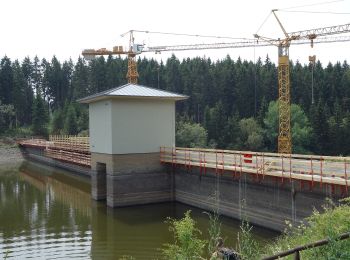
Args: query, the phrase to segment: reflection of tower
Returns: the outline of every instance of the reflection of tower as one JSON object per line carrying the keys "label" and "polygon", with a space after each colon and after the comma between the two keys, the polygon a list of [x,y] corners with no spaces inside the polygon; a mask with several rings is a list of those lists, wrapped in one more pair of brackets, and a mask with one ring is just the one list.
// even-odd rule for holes
{"label": "reflection of tower", "polygon": [[170,203],[166,203],[129,207],[125,207],[114,209],[107,207],[101,202],[92,201],[92,214],[91,227],[93,232],[91,248],[91,259],[118,259],[124,255],[134,256],[137,259],[156,259],[159,254],[159,248],[166,242],[171,241],[172,235],[168,228],[168,224],[164,223],[167,217],[183,217],[183,212],[176,214],[174,204]]}

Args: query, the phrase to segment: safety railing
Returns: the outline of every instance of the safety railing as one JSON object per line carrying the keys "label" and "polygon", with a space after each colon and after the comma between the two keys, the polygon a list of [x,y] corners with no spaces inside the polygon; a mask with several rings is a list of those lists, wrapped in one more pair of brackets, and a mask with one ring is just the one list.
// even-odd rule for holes
{"label": "safety railing", "polygon": [[[324,239],[319,241],[296,247],[292,249],[282,252],[279,253],[272,256],[266,257],[262,259],[265,260],[269,260],[282,259],[280,258],[287,256],[295,254],[294,255],[294,260],[299,260],[301,259],[300,252],[305,250],[315,248],[329,244],[330,240],[331,239]],[[337,241],[339,241],[350,238],[350,233],[345,233],[334,239]]]}
{"label": "safety railing", "polygon": [[209,169],[214,169],[216,173],[223,173],[229,171],[238,176],[243,173],[253,174],[258,178],[262,179],[266,176],[278,177],[281,181],[294,179],[302,181],[300,185],[304,185],[303,181],[307,182],[311,187],[316,183],[323,184],[340,185],[347,194],[350,183],[350,157],[337,157],[309,155],[268,153],[244,151],[223,150],[211,149],[185,148],[173,147],[160,147],[160,162],[175,165],[183,165],[189,169],[193,167],[198,167],[201,174]]}
{"label": "safety railing", "polygon": [[18,144],[22,146],[35,148],[43,150],[45,156],[58,160],[84,166],[91,166],[91,157],[89,149],[89,137],[83,137],[67,135],[52,135],[49,137],[49,141],[42,139],[30,139],[18,141]]}
{"label": "safety railing", "polygon": [[47,150],[44,150],[44,155],[51,158],[65,162],[73,163],[79,165],[84,166],[88,166],[88,168],[91,164],[91,155],[89,154],[80,153],[62,150],[49,149],[45,149]]}
{"label": "safety railing", "polygon": [[62,149],[74,151],[89,152],[89,137],[83,137],[72,135],[50,135],[49,138],[49,146],[54,149]]}

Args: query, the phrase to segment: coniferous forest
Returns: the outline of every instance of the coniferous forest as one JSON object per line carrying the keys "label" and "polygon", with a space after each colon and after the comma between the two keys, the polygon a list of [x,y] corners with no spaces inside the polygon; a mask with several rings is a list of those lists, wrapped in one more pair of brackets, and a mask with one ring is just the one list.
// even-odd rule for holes
{"label": "coniferous forest", "polygon": [[[277,148],[278,110],[277,100],[278,96],[277,67],[269,58],[259,59],[256,63],[239,59],[234,61],[228,56],[222,60],[214,61],[208,58],[190,58],[179,60],[175,55],[163,62],[144,58],[138,60],[139,84],[171,91],[191,96],[187,101],[177,102],[177,145],[274,152]],[[79,98],[127,83],[126,77],[127,59],[119,57],[100,57],[90,62],[80,58],[76,63],[70,60],[61,62],[55,56],[51,60],[26,58],[22,61],[12,60],[5,56],[0,61],[0,136],[46,136],[50,134],[88,134],[88,107],[75,102]],[[312,66],[291,62],[290,67],[292,108],[291,106],[293,153],[302,153],[336,155],[350,155],[350,68],[346,61],[342,63],[328,64],[315,63],[313,75],[314,102],[312,102]]]}

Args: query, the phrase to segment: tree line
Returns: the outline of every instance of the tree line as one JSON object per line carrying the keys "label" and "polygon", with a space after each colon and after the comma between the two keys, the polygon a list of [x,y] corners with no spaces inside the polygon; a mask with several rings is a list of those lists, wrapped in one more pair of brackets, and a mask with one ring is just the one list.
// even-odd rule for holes
{"label": "tree line", "polygon": [[[213,61],[209,58],[197,57],[180,60],[173,55],[164,62],[145,58],[138,58],[139,84],[188,95],[190,99],[177,103],[177,133],[178,145],[193,146],[197,145],[217,148],[265,151],[277,151],[278,110],[278,93],[277,66],[267,57],[254,62],[240,59],[234,60],[228,56],[221,60]],[[89,63],[80,57],[75,63],[71,60],[61,62],[54,56],[50,61],[36,57],[34,59],[26,58],[22,61],[12,60],[5,56],[0,61],[0,131],[1,135],[28,133],[36,135],[59,134],[88,134],[88,116],[87,107],[76,102],[79,98],[121,85],[126,83],[127,58],[119,57],[99,57]],[[350,70],[347,62],[323,65],[319,61],[314,65],[313,99],[311,84],[312,66],[302,65],[297,61],[290,64],[292,112],[293,152],[335,155],[350,155]]]}

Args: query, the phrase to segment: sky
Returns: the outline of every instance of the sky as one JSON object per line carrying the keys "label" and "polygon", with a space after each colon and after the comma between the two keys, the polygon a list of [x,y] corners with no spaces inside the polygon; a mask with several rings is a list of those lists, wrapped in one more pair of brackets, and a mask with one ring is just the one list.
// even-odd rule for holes
{"label": "sky", "polygon": [[[276,20],[271,13],[271,9],[280,9],[277,13],[287,32],[344,24],[350,23],[350,0],[339,1],[335,0],[222,0],[178,0],[174,1],[166,0],[135,0],[131,1],[101,0],[0,0],[0,58],[6,55],[12,60],[18,59],[22,61],[25,56],[51,59],[54,54],[61,61],[69,59],[76,61],[83,49],[92,48],[96,49],[104,47],[111,50],[114,45],[128,46],[128,37],[119,36],[130,30],[141,30],[202,35],[225,36],[237,38],[253,38],[253,34],[257,32],[261,35],[273,38],[284,37]],[[320,44],[311,49],[310,45],[290,46],[290,58],[294,61],[298,60],[302,63],[308,63],[308,55],[315,55],[325,65],[339,61],[350,60],[350,42],[343,43]],[[180,51],[173,53],[181,59],[188,57],[209,57],[213,60],[223,59],[227,54],[234,59],[240,58],[255,62],[260,56],[264,61],[267,54],[273,62],[277,63],[277,47],[267,47],[215,50],[189,51]],[[185,37],[144,33],[135,33],[135,43],[143,43],[147,46],[206,43],[223,42],[223,39],[199,37]],[[164,53],[160,54],[148,53],[146,57],[165,61],[172,53]]]}

